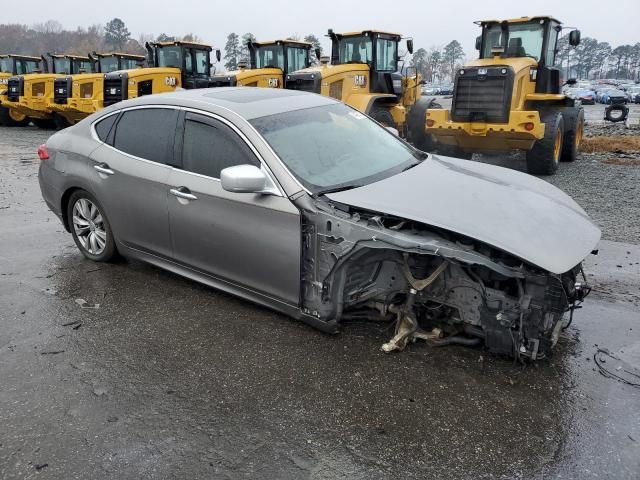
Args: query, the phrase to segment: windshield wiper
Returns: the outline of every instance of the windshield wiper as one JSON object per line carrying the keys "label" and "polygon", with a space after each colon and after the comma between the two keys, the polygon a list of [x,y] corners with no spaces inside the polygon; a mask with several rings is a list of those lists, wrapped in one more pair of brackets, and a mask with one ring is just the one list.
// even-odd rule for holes
{"label": "windshield wiper", "polygon": [[347,184],[321,190],[315,193],[314,196],[318,197],[326,194],[339,192],[355,188],[361,187],[363,185],[355,184]]}

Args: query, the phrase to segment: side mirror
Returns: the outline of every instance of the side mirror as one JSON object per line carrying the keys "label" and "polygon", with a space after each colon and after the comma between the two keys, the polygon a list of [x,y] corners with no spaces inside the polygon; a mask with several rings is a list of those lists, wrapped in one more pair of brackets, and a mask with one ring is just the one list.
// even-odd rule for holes
{"label": "side mirror", "polygon": [[581,35],[580,30],[574,30],[569,33],[569,44],[574,47],[579,45],[581,40]]}
{"label": "side mirror", "polygon": [[215,54],[216,56],[217,61],[220,62],[221,60],[221,53],[220,49],[217,49]]}
{"label": "side mirror", "polygon": [[479,51],[480,50],[481,50],[482,37],[481,36],[477,36],[475,40],[475,49]]}
{"label": "side mirror", "polygon": [[315,48],[314,52],[315,54],[316,60],[319,62],[322,55],[321,49],[319,48]]}
{"label": "side mirror", "polygon": [[413,40],[414,39],[408,39],[407,42],[407,49],[410,54],[412,54],[414,49]]}
{"label": "side mirror", "polygon": [[267,178],[264,172],[259,168],[253,165],[239,165],[226,168],[221,171],[221,185],[224,190],[236,193],[259,193],[264,192],[267,185]]}

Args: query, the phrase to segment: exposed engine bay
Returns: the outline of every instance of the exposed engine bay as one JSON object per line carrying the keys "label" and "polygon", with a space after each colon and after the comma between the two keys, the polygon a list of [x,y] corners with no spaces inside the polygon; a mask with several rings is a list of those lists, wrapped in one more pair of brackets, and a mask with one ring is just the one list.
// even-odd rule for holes
{"label": "exposed engine bay", "polygon": [[580,264],[560,275],[548,272],[507,253],[471,238],[416,222],[363,210],[320,198],[302,196],[296,202],[303,213],[302,288],[302,306],[304,314],[314,319],[313,324],[327,331],[337,331],[341,320],[363,318],[395,321],[395,335],[381,347],[386,352],[399,351],[418,338],[434,346],[454,344],[485,345],[490,352],[534,360],[548,357],[566,321],[590,291]]}

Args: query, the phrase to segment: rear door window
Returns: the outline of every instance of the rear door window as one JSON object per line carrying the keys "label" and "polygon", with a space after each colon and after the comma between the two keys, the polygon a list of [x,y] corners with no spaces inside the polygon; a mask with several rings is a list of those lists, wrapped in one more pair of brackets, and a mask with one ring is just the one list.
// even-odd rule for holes
{"label": "rear door window", "polygon": [[115,122],[118,117],[118,113],[111,115],[100,121],[95,125],[95,130],[97,135],[100,140],[106,143],[112,143],[112,141],[109,141],[109,134],[114,126]]}
{"label": "rear door window", "polygon": [[178,110],[162,108],[145,108],[125,111],[116,125],[113,147],[128,154],[144,159],[160,163],[172,163],[173,153],[173,141],[175,134],[178,116]]}
{"label": "rear door window", "polygon": [[227,125],[210,117],[198,114],[188,113],[185,119],[182,158],[182,168],[187,171],[215,178],[220,178],[220,172],[225,168],[237,165],[248,164],[260,166],[258,161],[245,142]]}

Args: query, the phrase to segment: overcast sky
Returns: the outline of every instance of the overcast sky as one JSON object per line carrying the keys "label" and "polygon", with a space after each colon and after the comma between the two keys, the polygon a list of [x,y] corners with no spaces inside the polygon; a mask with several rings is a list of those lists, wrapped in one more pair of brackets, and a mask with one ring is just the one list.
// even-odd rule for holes
{"label": "overcast sky", "polygon": [[606,2],[599,0],[565,1],[557,0],[538,0],[531,3],[511,0],[394,0],[380,0],[272,1],[237,0],[213,1],[179,0],[172,2],[157,2],[125,0],[109,0],[93,3],[82,0],[66,0],[62,2],[47,0],[34,0],[5,3],[0,22],[34,24],[50,19],[59,20],[67,29],[97,23],[104,24],[113,17],[122,18],[136,40],[141,33],[180,35],[192,32],[218,48],[223,48],[227,34],[232,31],[240,34],[251,32],[260,40],[271,40],[297,34],[301,36],[312,33],[321,38],[325,50],[330,44],[324,36],[328,28],[333,28],[336,32],[366,29],[382,29],[414,37],[415,48],[441,46],[453,39],[459,40],[470,58],[475,56],[474,41],[479,29],[471,22],[482,19],[500,19],[523,16],[542,15],[553,15],[567,26],[577,26],[586,35],[611,43],[614,47],[620,44],[640,42],[640,0],[618,0]]}

